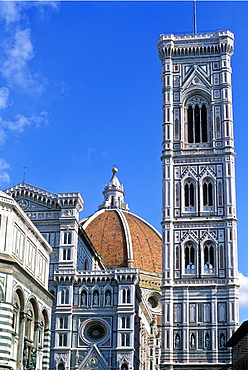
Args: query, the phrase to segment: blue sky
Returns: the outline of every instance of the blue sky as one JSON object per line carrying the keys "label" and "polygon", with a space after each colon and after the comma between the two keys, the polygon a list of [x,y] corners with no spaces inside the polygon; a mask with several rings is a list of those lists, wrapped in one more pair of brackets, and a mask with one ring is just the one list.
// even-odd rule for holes
{"label": "blue sky", "polygon": [[[156,45],[159,35],[163,33],[193,33],[193,1],[107,2],[103,1],[51,2],[11,2],[1,1],[0,7],[0,188],[4,189],[23,180],[23,167],[27,167],[25,178],[26,182],[56,193],[75,191],[80,191],[86,204],[81,217],[93,214],[102,200],[102,190],[110,178],[112,165],[116,164],[119,169],[118,175],[126,190],[126,199],[131,211],[144,218],[160,231],[161,211],[161,95],[160,74],[161,68]],[[248,129],[246,113],[248,77],[246,72],[248,55],[247,40],[248,22],[248,1],[197,1],[197,29],[199,33],[228,29],[235,33],[235,53],[232,59],[233,73],[233,95],[236,151],[237,201],[239,224],[239,269],[241,273],[241,321],[248,318],[248,277],[248,253],[246,232],[247,224],[246,217],[248,205],[247,188],[248,178],[247,169],[247,145]]]}

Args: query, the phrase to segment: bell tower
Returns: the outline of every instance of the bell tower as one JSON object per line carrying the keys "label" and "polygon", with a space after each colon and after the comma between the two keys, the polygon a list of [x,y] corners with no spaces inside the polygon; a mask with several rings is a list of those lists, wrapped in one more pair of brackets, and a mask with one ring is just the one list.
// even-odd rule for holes
{"label": "bell tower", "polygon": [[162,115],[162,184],[163,273],[162,296],[163,318],[163,333],[161,369],[216,369],[231,369],[231,352],[225,345],[238,324],[238,285],[235,180],[233,122],[232,111],[231,56],[233,52],[234,35],[229,31],[189,35],[161,35],[158,41],[159,57],[162,63]]}

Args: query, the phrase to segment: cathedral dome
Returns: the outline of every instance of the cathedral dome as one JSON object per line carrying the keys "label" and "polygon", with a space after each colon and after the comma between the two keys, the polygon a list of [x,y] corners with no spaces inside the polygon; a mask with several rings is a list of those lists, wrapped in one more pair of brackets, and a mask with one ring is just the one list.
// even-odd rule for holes
{"label": "cathedral dome", "polygon": [[160,234],[155,228],[138,216],[128,211],[128,206],[124,202],[124,188],[120,184],[116,174],[116,169],[114,169],[112,178],[109,183],[105,188],[103,192],[104,196],[104,203],[99,206],[99,210],[94,214],[82,220],[81,224],[101,258],[107,269],[121,267],[137,268],[157,273],[161,273],[162,269],[162,239]]}

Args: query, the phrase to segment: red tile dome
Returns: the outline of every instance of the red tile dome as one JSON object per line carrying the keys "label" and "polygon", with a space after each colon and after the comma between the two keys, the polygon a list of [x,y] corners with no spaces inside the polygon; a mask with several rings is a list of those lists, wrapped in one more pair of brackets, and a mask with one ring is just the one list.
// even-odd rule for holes
{"label": "red tile dome", "polygon": [[119,208],[113,209],[101,209],[93,215],[81,221],[81,224],[99,255],[101,255],[103,262],[107,268],[128,267],[132,267],[157,273],[161,273],[162,269],[162,239],[160,233],[151,225],[139,217],[129,212]]}

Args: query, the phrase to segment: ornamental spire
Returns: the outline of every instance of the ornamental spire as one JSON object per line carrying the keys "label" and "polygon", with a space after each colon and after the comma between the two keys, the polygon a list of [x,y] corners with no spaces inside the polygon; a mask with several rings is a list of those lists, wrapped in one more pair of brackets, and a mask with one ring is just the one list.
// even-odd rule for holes
{"label": "ornamental spire", "polygon": [[105,187],[103,193],[104,197],[104,201],[103,204],[99,205],[98,209],[120,209],[128,211],[129,210],[128,206],[124,201],[124,196],[125,194],[123,185],[121,185],[117,176],[118,169],[117,168],[115,164],[112,170],[113,174],[109,182]]}

